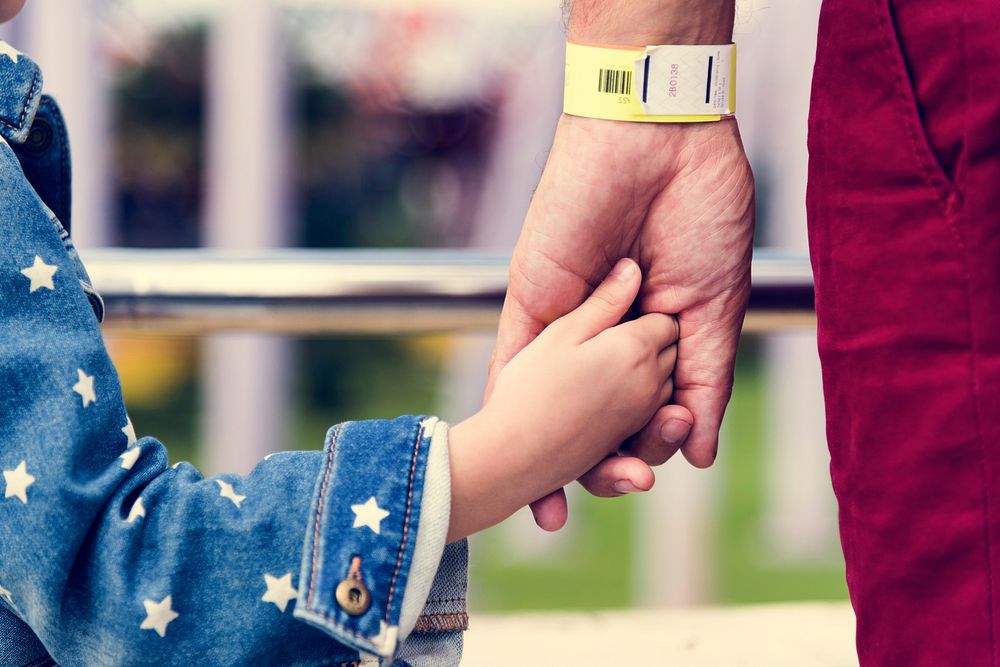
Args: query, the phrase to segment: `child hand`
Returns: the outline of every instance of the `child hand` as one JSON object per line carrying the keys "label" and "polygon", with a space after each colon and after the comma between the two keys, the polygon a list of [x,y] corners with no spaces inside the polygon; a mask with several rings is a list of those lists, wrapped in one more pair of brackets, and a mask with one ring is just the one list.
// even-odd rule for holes
{"label": "child hand", "polygon": [[638,293],[641,280],[639,266],[631,260],[622,260],[582,306],[554,322],[506,365],[498,377],[489,401],[478,414],[451,429],[450,448],[452,467],[452,524],[449,535],[453,540],[498,522],[524,505],[579,477],[618,447],[625,438],[641,429],[671,396],[678,330],[674,317],[654,313],[618,325]]}

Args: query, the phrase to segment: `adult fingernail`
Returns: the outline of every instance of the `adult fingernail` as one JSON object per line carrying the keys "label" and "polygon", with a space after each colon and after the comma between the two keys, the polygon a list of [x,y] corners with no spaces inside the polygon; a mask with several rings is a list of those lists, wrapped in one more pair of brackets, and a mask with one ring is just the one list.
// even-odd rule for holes
{"label": "adult fingernail", "polygon": [[612,487],[615,492],[622,494],[643,492],[643,490],[637,487],[628,480],[620,480],[613,483]]}
{"label": "adult fingernail", "polygon": [[661,426],[660,435],[663,441],[672,445],[680,445],[687,437],[691,428],[691,424],[681,419],[670,419]]}
{"label": "adult fingernail", "polygon": [[612,275],[619,280],[629,280],[635,274],[636,268],[635,262],[627,259],[621,259],[615,266],[612,272]]}

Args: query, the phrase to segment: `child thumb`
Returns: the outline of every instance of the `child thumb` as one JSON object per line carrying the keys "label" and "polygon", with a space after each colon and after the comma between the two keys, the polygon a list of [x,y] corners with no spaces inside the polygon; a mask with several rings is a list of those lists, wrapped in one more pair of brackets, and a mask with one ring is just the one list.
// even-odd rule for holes
{"label": "child thumb", "polygon": [[568,316],[584,339],[588,339],[619,323],[631,306],[639,291],[641,280],[641,272],[637,263],[633,259],[625,258],[619,261],[605,279],[594,291],[587,300]]}

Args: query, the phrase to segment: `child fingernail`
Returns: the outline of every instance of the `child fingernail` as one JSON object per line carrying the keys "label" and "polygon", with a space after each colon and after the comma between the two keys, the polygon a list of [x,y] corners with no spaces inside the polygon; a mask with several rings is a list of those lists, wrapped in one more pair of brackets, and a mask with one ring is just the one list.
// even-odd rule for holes
{"label": "child fingernail", "polygon": [[620,280],[629,280],[635,273],[636,269],[636,265],[632,260],[622,259],[615,266],[612,273],[614,277]]}
{"label": "child fingernail", "polygon": [[687,422],[679,419],[672,419],[664,423],[660,430],[660,434],[663,441],[672,445],[679,445],[686,439],[692,426]]}
{"label": "child fingernail", "polygon": [[613,483],[612,487],[615,492],[622,494],[642,492],[642,489],[640,489],[634,485],[628,480],[620,480]]}

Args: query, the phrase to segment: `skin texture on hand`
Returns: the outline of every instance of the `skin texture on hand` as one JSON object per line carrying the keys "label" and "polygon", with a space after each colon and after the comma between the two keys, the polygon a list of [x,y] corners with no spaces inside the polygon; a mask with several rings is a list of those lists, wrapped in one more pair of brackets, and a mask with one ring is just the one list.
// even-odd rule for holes
{"label": "skin texture on hand", "polygon": [[507,364],[497,378],[489,401],[478,414],[450,430],[449,447],[452,472],[452,513],[448,538],[454,540],[496,523],[537,498],[577,478],[617,448],[622,440],[643,426],[672,393],[672,372],[676,358],[677,323],[673,317],[657,313],[619,324],[639,290],[641,276],[635,261],[621,260],[616,269],[578,309],[555,321]]}
{"label": "skin texture on hand", "polygon": [[658,44],[723,44],[731,41],[735,12],[735,0],[564,0],[564,9],[569,10],[568,37],[572,40],[596,44],[644,46]]}
{"label": "skin texture on hand", "polygon": [[[624,256],[638,259],[645,276],[639,296],[640,311],[678,314],[680,325],[679,355],[674,377],[676,405],[663,407],[639,434],[624,444],[623,453],[634,456],[609,459],[580,479],[596,495],[614,495],[614,482],[628,480],[641,489],[651,485],[652,472],[647,465],[659,465],[672,456],[680,443],[665,442],[660,428],[686,421],[694,424],[680,450],[693,465],[707,468],[715,459],[721,420],[731,392],[733,365],[749,292],[753,227],[754,183],[734,119],[717,123],[668,125],[615,122],[564,116],[558,127],[552,150],[516,247],[487,390],[507,363],[551,322],[577,306],[612,265]],[[565,497],[559,492],[531,505],[537,522],[545,529],[556,530],[567,520]]]}

